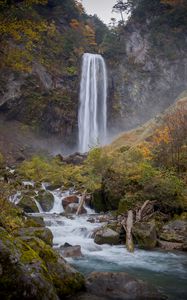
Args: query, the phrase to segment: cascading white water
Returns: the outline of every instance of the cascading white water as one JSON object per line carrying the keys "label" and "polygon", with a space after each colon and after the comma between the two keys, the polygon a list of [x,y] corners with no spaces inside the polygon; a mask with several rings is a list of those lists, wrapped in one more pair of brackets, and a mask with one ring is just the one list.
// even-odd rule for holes
{"label": "cascading white water", "polygon": [[107,128],[107,75],[105,62],[102,56],[97,54],[92,54],[86,53],[83,55],[82,74],[81,78],[80,95],[80,103],[78,120],[79,132],[79,151],[83,153],[88,151],[90,147],[91,148],[97,145],[101,145],[105,144],[106,140]]}
{"label": "cascading white water", "polygon": [[[51,231],[53,235],[53,240],[54,246],[59,252],[61,247],[66,243],[74,246],[76,245],[80,245],[83,256],[74,258],[66,258],[69,262],[78,267],[80,271],[87,273],[94,271],[127,272],[133,276],[138,277],[158,286],[169,295],[169,299],[172,300],[180,299],[182,300],[186,299],[187,292],[186,288],[187,272],[186,268],[187,260],[185,253],[178,253],[158,251],[148,251],[137,249],[133,254],[128,252],[123,245],[113,246],[105,244],[103,245],[99,245],[94,242],[93,236],[96,229],[104,225],[104,223],[98,223],[96,215],[94,215],[94,211],[85,206],[87,213],[79,216],[74,215],[70,217],[63,215],[63,199],[72,193],[68,191],[63,192],[59,189],[51,192],[54,197],[54,206],[50,212],[44,212],[38,203],[38,207],[40,212],[33,215],[43,217],[46,225]],[[88,222],[88,218],[95,218],[95,222]],[[176,285],[181,288],[176,289]],[[42,186],[45,190],[45,185]]]}

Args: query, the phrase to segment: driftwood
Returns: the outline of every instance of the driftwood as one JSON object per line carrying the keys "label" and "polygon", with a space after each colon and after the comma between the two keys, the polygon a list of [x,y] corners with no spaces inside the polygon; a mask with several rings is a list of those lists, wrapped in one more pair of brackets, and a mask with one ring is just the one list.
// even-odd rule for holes
{"label": "driftwood", "polygon": [[84,191],[84,193],[82,195],[79,205],[77,210],[76,215],[79,215],[82,208],[85,202],[86,196],[86,191]]}

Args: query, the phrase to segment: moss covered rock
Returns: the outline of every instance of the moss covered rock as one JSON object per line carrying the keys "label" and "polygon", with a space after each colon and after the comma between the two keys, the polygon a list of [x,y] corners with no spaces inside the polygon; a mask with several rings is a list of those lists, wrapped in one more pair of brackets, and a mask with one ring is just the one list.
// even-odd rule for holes
{"label": "moss covered rock", "polygon": [[48,228],[42,227],[29,227],[27,228],[21,228],[14,232],[15,237],[16,236],[19,236],[24,237],[22,236],[32,237],[36,237],[42,240],[47,244],[51,246],[52,246],[53,238],[53,236],[51,232]]}
{"label": "moss covered rock", "polygon": [[157,238],[155,222],[137,222],[133,227],[133,234],[139,247],[145,249],[151,249],[155,247],[157,243]]}
{"label": "moss covered rock", "polygon": [[42,240],[36,237],[23,236],[16,238],[7,233],[6,229],[0,228],[0,287],[0,299],[36,299],[53,300],[62,299],[79,291],[84,288],[84,279],[82,275],[65,262],[61,255],[54,250]]}
{"label": "moss covered rock", "polygon": [[46,299],[54,300],[58,299],[51,279],[47,269],[44,263],[37,253],[25,243],[19,239],[15,239],[4,230],[0,228],[0,263],[1,267],[0,286],[1,286],[0,293],[0,298],[3,299]]}
{"label": "moss covered rock", "polygon": [[18,204],[18,206],[22,208],[25,212],[30,213],[35,213],[39,212],[38,208],[33,198],[27,195],[23,196]]}
{"label": "moss covered rock", "polygon": [[53,194],[47,191],[41,191],[36,198],[36,199],[39,203],[41,206],[43,210],[43,211],[48,212],[53,208],[54,202],[54,198]]}

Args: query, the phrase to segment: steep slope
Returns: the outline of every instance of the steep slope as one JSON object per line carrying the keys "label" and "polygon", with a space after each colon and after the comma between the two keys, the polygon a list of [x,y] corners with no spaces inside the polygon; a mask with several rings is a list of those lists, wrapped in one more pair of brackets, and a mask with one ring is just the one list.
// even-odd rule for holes
{"label": "steep slope", "polygon": [[[124,133],[120,135],[114,140],[108,148],[112,151],[114,151],[121,148],[122,147],[127,147],[131,148],[142,144],[142,143],[151,141],[155,135],[156,132],[164,126],[166,117],[175,115],[177,111],[181,111],[185,118],[187,119],[187,94],[185,91],[176,101],[176,102],[167,109],[161,114],[159,114],[142,125],[138,127]],[[183,125],[185,126],[186,133],[187,135],[187,122]]]}

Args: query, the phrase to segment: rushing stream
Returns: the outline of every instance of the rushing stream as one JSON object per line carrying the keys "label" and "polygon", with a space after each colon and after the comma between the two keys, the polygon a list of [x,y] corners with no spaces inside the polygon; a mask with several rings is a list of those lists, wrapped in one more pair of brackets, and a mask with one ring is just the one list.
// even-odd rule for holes
{"label": "rushing stream", "polygon": [[66,242],[72,245],[80,245],[83,256],[75,259],[71,258],[66,259],[79,270],[85,274],[87,274],[93,271],[118,271],[128,272],[136,277],[147,281],[155,285],[173,300],[187,300],[187,254],[180,252],[169,252],[156,250],[154,251],[147,251],[136,249],[133,254],[127,252],[124,245],[119,246],[101,245],[95,244],[93,238],[91,237],[93,232],[96,228],[101,227],[103,223],[91,223],[86,220],[95,212],[86,206],[87,214],[78,216],[73,215],[71,219],[59,214],[63,212],[62,200],[70,193],[68,192],[62,193],[59,189],[51,193],[53,193],[55,200],[53,209],[48,213],[43,213],[38,203],[40,211],[39,215],[43,216],[47,227],[52,231],[54,238],[54,247],[58,248]]}

